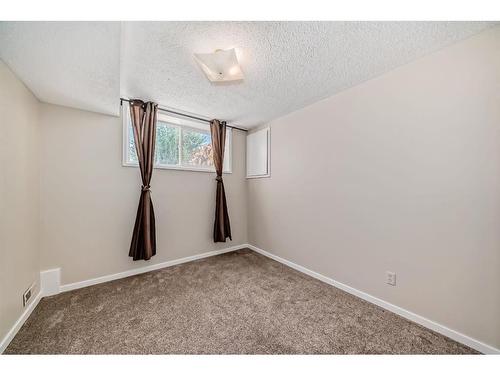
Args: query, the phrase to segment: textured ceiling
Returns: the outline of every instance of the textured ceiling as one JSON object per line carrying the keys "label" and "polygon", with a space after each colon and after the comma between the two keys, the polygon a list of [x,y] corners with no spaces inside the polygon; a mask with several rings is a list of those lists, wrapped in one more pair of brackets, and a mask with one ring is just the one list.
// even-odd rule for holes
{"label": "textured ceiling", "polygon": [[[0,56],[42,101],[110,114],[117,114],[119,110],[119,96],[144,98],[154,100],[164,106],[226,120],[247,127],[256,126],[374,77],[426,54],[472,35],[494,24],[483,22],[201,22],[47,23],[26,22],[21,23],[1,22],[0,27]],[[218,84],[209,82],[195,62],[193,54],[235,47],[246,79],[242,82]]]}
{"label": "textured ceiling", "polygon": [[109,114],[117,114],[118,108],[117,104],[120,93],[120,22],[0,22],[0,57],[23,81],[40,101]]}

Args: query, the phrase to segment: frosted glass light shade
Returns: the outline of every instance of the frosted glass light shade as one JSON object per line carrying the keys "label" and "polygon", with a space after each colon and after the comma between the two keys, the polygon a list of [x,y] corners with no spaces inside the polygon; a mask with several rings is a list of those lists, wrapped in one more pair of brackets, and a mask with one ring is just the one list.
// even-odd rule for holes
{"label": "frosted glass light shade", "polygon": [[234,48],[229,50],[218,50],[213,53],[205,54],[195,54],[196,60],[210,81],[215,82],[242,80],[244,77],[238,62]]}

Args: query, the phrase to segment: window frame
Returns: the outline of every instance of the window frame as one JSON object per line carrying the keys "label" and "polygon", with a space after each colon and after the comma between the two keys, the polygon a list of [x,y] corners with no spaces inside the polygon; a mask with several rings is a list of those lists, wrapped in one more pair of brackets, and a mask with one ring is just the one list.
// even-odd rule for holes
{"label": "window frame", "polygon": [[[248,134],[246,138],[246,179],[268,178],[271,177],[271,130],[269,126],[267,126],[256,130]],[[266,146],[267,150],[266,159],[266,166],[267,172],[263,174],[249,174],[249,163],[251,156],[251,150],[249,146],[250,136],[253,134],[260,132],[266,131]]]}
{"label": "window frame", "polygon": [[[207,126],[201,124],[195,120],[189,120],[159,112],[158,110],[157,120],[179,128],[179,164],[175,165],[159,164],[155,162],[154,169],[175,170],[211,173],[215,173],[215,168],[201,168],[182,165],[182,129],[207,131]],[[122,123],[122,166],[127,167],[139,167],[138,163],[129,160],[129,135],[128,128],[130,121],[130,115],[128,103],[123,103],[121,111]],[[228,154],[225,153],[224,158],[226,168],[223,170],[223,174],[232,174],[232,129],[227,128],[226,133],[226,141]],[[208,132],[210,133],[209,125],[208,127]]]}

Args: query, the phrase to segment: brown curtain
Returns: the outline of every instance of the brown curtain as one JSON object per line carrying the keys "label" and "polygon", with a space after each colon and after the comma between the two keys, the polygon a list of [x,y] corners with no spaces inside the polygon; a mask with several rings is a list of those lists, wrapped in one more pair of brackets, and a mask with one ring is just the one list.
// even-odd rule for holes
{"label": "brown curtain", "polygon": [[226,242],[226,237],[232,241],[230,224],[222,175],[226,134],[226,122],[220,122],[217,120],[212,120],[210,124],[213,155],[213,159],[217,176],[216,204],[214,228],[214,242]]}
{"label": "brown curtain", "polygon": [[130,110],[136,150],[139,164],[142,181],[141,193],[132,238],[129,254],[134,260],[148,260],[156,254],[155,217],[151,197],[150,184],[154,163],[157,110],[157,104],[152,102],[144,102],[140,100],[130,100]]}

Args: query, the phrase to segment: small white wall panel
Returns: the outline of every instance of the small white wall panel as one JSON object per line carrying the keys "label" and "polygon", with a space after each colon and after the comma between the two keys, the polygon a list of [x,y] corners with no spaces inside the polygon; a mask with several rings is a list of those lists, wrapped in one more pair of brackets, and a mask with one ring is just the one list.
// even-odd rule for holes
{"label": "small white wall panel", "polygon": [[270,128],[265,128],[247,135],[247,178],[268,177],[270,176]]}

